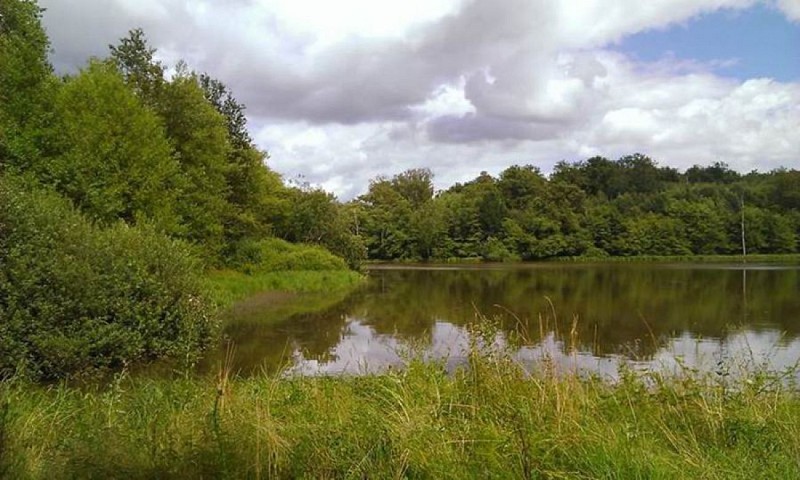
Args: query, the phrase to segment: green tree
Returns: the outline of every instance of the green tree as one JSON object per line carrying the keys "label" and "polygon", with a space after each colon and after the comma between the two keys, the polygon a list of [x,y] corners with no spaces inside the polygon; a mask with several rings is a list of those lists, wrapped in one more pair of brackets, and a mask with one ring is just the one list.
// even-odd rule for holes
{"label": "green tree", "polygon": [[538,168],[530,165],[522,166],[514,165],[501,172],[497,183],[508,208],[513,209],[522,209],[529,205],[533,200],[542,195],[544,189],[546,184],[546,180],[541,174]]}
{"label": "green tree", "polygon": [[794,170],[779,169],[771,173],[770,178],[771,187],[770,200],[776,207],[785,210],[796,210],[800,211],[800,171]]}
{"label": "green tree", "polygon": [[740,179],[741,175],[729,168],[728,164],[721,162],[715,162],[714,164],[704,167],[698,165],[694,165],[685,172],[685,177],[689,183],[707,183],[730,184]]}
{"label": "green tree", "polygon": [[228,200],[228,157],[230,150],[227,127],[224,118],[207,101],[194,75],[183,73],[163,86],[163,94],[157,107],[165,126],[165,131],[174,148],[175,158],[180,166],[180,190],[176,209],[179,213],[184,230],[182,234],[186,239],[203,246],[210,258],[218,258],[224,247],[224,238],[225,219],[231,214]]}
{"label": "green tree", "polygon": [[264,162],[270,157],[255,146],[248,131],[244,105],[237,101],[228,87],[220,81],[211,77],[207,74],[201,74],[198,79],[206,100],[225,118],[228,131],[228,140],[231,147],[228,158],[227,180],[231,213],[226,222],[226,233],[229,243],[235,243],[244,239],[261,237],[269,233],[272,218],[279,217],[283,214],[279,211],[284,203],[280,200],[285,197],[285,189],[279,175],[268,168]]}
{"label": "green tree", "polygon": [[245,113],[245,106],[238,102],[226,85],[220,81],[204,73],[199,75],[198,80],[206,98],[216,110],[226,118],[230,141],[235,149],[243,149],[253,147],[253,141],[247,129],[247,119]]}
{"label": "green tree", "polygon": [[145,219],[154,222],[162,230],[174,232],[178,222],[173,207],[177,198],[178,166],[174,159],[160,119],[152,112],[129,90],[116,70],[108,64],[94,61],[74,77],[69,79],[60,90],[55,106],[59,120],[57,142],[62,153],[51,161],[38,164],[38,177],[54,186],[94,219],[108,223],[119,218],[133,224]]}
{"label": "green tree", "polygon": [[370,258],[389,259],[414,257],[410,245],[410,233],[408,229],[412,209],[410,203],[394,186],[390,180],[381,177],[371,180],[368,192],[359,198],[359,202],[363,205],[364,215],[362,234],[366,236],[365,243],[368,249]]}
{"label": "green tree", "polygon": [[446,232],[445,213],[440,203],[433,200],[429,200],[413,210],[409,220],[409,230],[415,241],[415,254],[425,260],[434,257],[439,250],[444,236]]}
{"label": "green tree", "polygon": [[143,101],[150,106],[157,106],[161,100],[162,89],[166,83],[164,76],[165,69],[163,65],[154,58],[156,50],[148,45],[145,34],[140,27],[129,32],[128,36],[121,39],[118,45],[108,45],[111,53],[110,58],[121,74],[126,82]]}
{"label": "green tree", "polygon": [[696,254],[706,254],[723,253],[731,249],[727,243],[725,233],[726,227],[723,207],[716,204],[708,198],[693,201],[685,200],[676,200],[670,203],[667,210],[670,216],[682,222],[683,236],[686,240],[691,251]]}
{"label": "green tree", "polygon": [[392,186],[404,199],[408,201],[413,208],[419,207],[432,199],[434,191],[433,182],[433,174],[429,169],[423,168],[418,169],[409,169],[393,177],[391,181]]}
{"label": "green tree", "polygon": [[52,98],[58,83],[52,74],[52,69],[47,59],[49,41],[41,24],[42,9],[33,0],[3,0],[0,4],[0,170],[7,166],[25,170],[43,154],[48,152],[46,138],[52,115]]}

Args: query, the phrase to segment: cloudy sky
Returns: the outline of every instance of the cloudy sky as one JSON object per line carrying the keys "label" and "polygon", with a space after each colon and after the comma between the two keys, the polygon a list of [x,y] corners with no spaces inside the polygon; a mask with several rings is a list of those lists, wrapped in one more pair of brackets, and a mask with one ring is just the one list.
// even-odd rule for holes
{"label": "cloudy sky", "polygon": [[286,177],[318,184],[346,199],[365,191],[370,178],[418,167],[432,168],[439,188],[473,178],[482,170],[495,174],[512,164],[534,164],[547,174],[558,160],[580,160],[598,154],[611,158],[640,151],[662,164],[681,168],[723,160],[739,171],[800,168],[800,0],[201,0],[43,0],[44,22],[52,41],[52,61],[59,72],[75,72],[91,56],[107,56],[107,48],[134,27],[143,27],[160,59],[171,66],[181,59],[225,82],[247,106],[251,131],[259,146],[271,153],[270,166]]}

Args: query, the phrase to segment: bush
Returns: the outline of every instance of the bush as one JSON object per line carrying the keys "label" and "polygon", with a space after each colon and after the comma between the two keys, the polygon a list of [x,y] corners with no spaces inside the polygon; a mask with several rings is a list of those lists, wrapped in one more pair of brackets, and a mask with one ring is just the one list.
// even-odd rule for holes
{"label": "bush", "polygon": [[489,237],[483,247],[483,257],[485,261],[496,262],[519,261],[520,257],[509,250],[507,246],[500,240],[493,237]]}
{"label": "bush", "polygon": [[147,226],[130,227],[122,223],[106,228],[95,226],[58,195],[18,179],[0,179],[0,356],[0,377],[19,373],[40,379],[56,379],[117,368],[133,362],[167,356],[193,361],[213,338],[214,325],[209,304],[203,293],[199,266],[187,245],[168,239]]}
{"label": "bush", "polygon": [[249,273],[273,271],[303,270],[311,271],[347,270],[348,266],[342,258],[334,255],[324,248],[319,246],[299,244],[293,244],[277,238],[270,238],[258,241],[245,241],[240,243],[232,256],[231,266],[239,270]]}

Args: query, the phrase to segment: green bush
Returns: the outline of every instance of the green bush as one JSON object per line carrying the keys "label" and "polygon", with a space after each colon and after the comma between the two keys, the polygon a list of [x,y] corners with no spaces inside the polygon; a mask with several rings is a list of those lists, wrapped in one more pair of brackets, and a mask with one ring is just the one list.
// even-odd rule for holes
{"label": "green bush", "polygon": [[495,262],[520,261],[520,257],[514,253],[500,240],[493,237],[489,237],[483,247],[483,257],[486,261]]}
{"label": "green bush", "polygon": [[297,270],[312,271],[345,270],[349,267],[344,260],[320,246],[300,244],[293,244],[277,238],[269,238],[258,241],[248,241],[240,242],[231,258],[231,266],[248,273]]}
{"label": "green bush", "polygon": [[133,362],[167,356],[193,361],[213,337],[214,324],[209,304],[203,293],[199,266],[188,246],[165,237],[146,226],[130,227],[122,223],[106,228],[97,227],[58,195],[17,179],[0,179],[0,342],[0,377],[19,373],[41,379],[57,379],[117,368]]}

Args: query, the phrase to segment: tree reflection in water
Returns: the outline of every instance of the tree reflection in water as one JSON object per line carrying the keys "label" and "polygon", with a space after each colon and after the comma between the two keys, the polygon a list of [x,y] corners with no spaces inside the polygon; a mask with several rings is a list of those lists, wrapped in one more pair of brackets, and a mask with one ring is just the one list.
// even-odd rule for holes
{"label": "tree reflection in water", "polygon": [[[451,367],[462,361],[467,341],[466,325],[483,315],[499,325],[499,340],[517,350],[521,361],[534,361],[546,354],[553,362],[613,374],[620,359],[647,365],[649,361],[673,367],[678,359],[707,369],[725,356],[769,357],[778,367],[794,363],[800,354],[800,267],[759,265],[541,264],[537,265],[483,265],[470,267],[376,268],[370,271],[368,284],[340,302],[314,311],[289,315],[279,321],[259,322],[258,311],[246,321],[236,318],[226,332],[237,345],[237,369],[244,373],[294,365],[290,370],[310,373],[374,371],[401,363],[409,350],[446,361]],[[269,308],[260,314],[269,317]]]}

